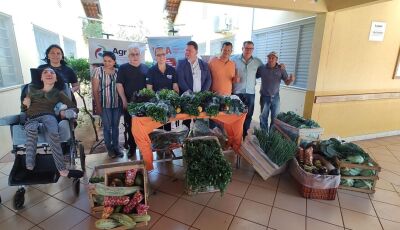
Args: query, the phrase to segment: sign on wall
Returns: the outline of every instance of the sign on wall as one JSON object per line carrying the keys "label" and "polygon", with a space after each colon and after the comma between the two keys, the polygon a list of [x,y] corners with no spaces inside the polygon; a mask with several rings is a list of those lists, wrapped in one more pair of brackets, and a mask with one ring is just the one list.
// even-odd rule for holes
{"label": "sign on wall", "polygon": [[386,22],[379,22],[373,21],[371,25],[370,33],[369,38],[370,41],[382,41],[384,40],[384,36],[386,27]]}
{"label": "sign on wall", "polygon": [[106,39],[88,38],[89,48],[89,62],[92,64],[99,63],[103,63],[103,58],[102,53],[105,51],[110,51],[114,53],[116,57],[116,62],[120,65],[128,62],[128,57],[127,50],[130,45],[135,45],[141,49],[141,54],[142,62],[144,62],[146,44],[144,43],[128,41]]}
{"label": "sign on wall", "polygon": [[176,67],[176,64],[179,59],[182,59],[186,56],[184,56],[186,45],[186,43],[190,41],[191,40],[191,36],[178,36],[174,37],[149,37],[147,38],[149,47],[153,60],[155,60],[155,56],[154,49],[158,47],[162,47],[165,48],[166,52],[167,64],[172,65],[170,66]]}

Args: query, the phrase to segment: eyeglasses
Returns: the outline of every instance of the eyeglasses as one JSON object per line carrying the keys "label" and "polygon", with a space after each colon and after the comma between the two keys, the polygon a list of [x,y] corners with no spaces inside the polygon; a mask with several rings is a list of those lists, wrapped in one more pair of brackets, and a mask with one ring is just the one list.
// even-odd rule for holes
{"label": "eyeglasses", "polygon": [[160,53],[162,54],[156,54],[157,57],[165,57],[167,55],[164,53]]}
{"label": "eyeglasses", "polygon": [[140,53],[130,53],[129,56],[140,56]]}

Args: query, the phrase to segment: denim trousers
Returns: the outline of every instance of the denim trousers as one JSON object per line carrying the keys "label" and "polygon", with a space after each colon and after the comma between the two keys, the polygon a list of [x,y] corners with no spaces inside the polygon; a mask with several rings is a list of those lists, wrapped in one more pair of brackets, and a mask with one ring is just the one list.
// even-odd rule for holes
{"label": "denim trousers", "polygon": [[255,98],[255,94],[236,94],[248,108],[248,110],[244,124],[243,129],[243,136],[245,137],[247,134],[248,129],[249,129],[251,124],[252,118],[254,111]]}
{"label": "denim trousers", "polygon": [[108,151],[119,151],[119,125],[121,113],[120,108],[103,108],[101,116],[103,125],[103,134],[106,147]]}
{"label": "denim trousers", "polygon": [[[274,122],[274,120],[279,112],[280,106],[280,98],[278,93],[277,95],[271,96],[262,96],[262,100],[264,104],[263,109],[260,116],[260,125],[262,129],[265,129],[269,131]],[[268,124],[268,120],[270,112],[271,110],[271,118],[270,127]]]}

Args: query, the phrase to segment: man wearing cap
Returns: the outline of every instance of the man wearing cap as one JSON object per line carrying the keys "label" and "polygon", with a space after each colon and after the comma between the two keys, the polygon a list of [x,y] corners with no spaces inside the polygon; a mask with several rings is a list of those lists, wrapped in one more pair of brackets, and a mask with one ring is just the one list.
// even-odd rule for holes
{"label": "man wearing cap", "polygon": [[[268,130],[273,124],[274,120],[279,112],[280,100],[279,93],[281,79],[282,80],[288,85],[295,81],[295,77],[292,75],[289,77],[287,73],[277,62],[278,58],[278,54],[274,51],[267,54],[267,64],[260,66],[257,70],[256,78],[261,78],[261,90],[260,88],[261,99],[263,100],[264,106],[260,116],[260,124],[262,129]],[[271,123],[268,127],[268,119],[270,110],[271,112]]]}

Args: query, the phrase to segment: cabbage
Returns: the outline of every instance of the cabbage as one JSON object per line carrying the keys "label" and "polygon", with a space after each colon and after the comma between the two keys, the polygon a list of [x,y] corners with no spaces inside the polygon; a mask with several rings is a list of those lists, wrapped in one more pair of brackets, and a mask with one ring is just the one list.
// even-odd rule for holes
{"label": "cabbage", "polygon": [[367,189],[371,190],[373,186],[373,181],[371,180],[363,180],[358,179],[354,180],[354,187],[363,189]]}
{"label": "cabbage", "polygon": [[362,170],[363,169],[355,168],[341,168],[341,175],[350,176],[356,176],[360,174]]}
{"label": "cabbage", "polygon": [[340,184],[345,186],[352,187],[354,183],[354,180],[352,179],[341,179],[341,180]]}
{"label": "cabbage", "polygon": [[375,170],[367,169],[365,169],[361,171],[360,175],[363,176],[371,176],[375,175]]}
{"label": "cabbage", "polygon": [[350,155],[346,157],[346,160],[352,163],[361,164],[364,162],[364,158],[360,155]]}

